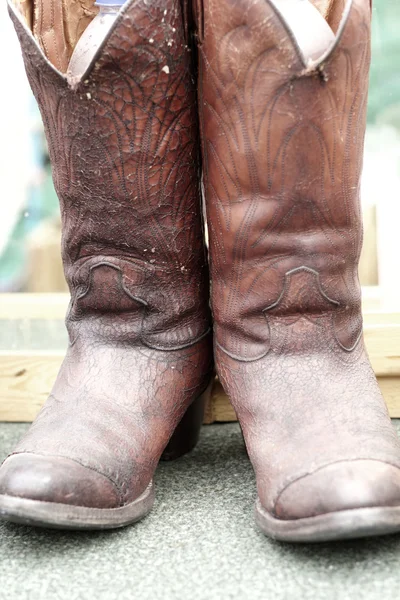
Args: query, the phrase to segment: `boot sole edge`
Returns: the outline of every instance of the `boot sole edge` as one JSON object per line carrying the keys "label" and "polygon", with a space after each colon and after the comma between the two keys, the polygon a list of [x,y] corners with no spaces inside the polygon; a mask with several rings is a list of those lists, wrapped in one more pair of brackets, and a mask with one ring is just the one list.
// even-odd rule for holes
{"label": "boot sole edge", "polygon": [[19,524],[47,528],[77,530],[99,530],[120,528],[134,523],[145,517],[150,511],[154,503],[155,494],[153,481],[151,482],[143,494],[134,501],[122,507],[103,509],[47,502],[5,495],[0,495],[0,519]]}
{"label": "boot sole edge", "polygon": [[275,518],[263,508],[259,499],[257,499],[255,509],[256,522],[264,534],[278,541],[301,543],[313,543],[361,538],[392,534],[400,531],[400,507],[375,507],[344,510],[308,518],[296,519],[286,521]]}

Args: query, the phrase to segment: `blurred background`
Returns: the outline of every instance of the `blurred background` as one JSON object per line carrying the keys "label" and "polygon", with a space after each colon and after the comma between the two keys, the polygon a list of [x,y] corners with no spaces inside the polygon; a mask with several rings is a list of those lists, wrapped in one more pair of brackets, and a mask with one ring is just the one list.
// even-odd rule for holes
{"label": "blurred background", "polygon": [[[63,275],[60,254],[60,220],[58,202],[52,183],[50,166],[39,112],[26,80],[18,42],[7,13],[5,1],[0,6],[0,51],[3,81],[12,81],[12,86],[4,86],[1,93],[0,133],[0,177],[2,194],[0,200],[0,292],[58,292],[67,290]],[[365,157],[362,190],[365,238],[360,270],[361,283],[365,286],[379,287],[379,294],[386,308],[398,308],[400,304],[400,271],[397,258],[400,251],[399,225],[400,221],[400,82],[399,69],[400,45],[400,0],[374,0],[373,47]]]}

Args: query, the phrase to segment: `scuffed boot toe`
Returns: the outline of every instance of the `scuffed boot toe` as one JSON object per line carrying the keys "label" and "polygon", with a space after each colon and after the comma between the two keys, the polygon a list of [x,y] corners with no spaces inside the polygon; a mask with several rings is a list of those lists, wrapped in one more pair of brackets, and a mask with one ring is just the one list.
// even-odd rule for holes
{"label": "scuffed boot toe", "polygon": [[259,499],[256,506],[256,518],[260,527],[267,535],[282,541],[305,542],[357,538],[378,535],[400,531],[400,469],[382,462],[370,460],[355,460],[334,463],[296,480],[287,486],[280,494],[271,513],[263,507]]}
{"label": "scuffed boot toe", "polygon": [[339,511],[363,508],[400,506],[400,470],[393,466],[376,461],[366,460],[359,460],[348,462],[340,462],[325,467],[290,484],[280,495],[275,505],[275,517],[282,519],[301,519]]}
{"label": "scuffed boot toe", "polygon": [[154,487],[151,481],[143,491],[138,490],[138,495],[128,502],[123,502],[117,486],[105,475],[68,458],[47,456],[27,453],[11,455],[0,468],[0,517],[13,522],[44,527],[64,529],[90,529],[94,530],[111,529],[126,526],[139,520],[148,514],[154,504]]}
{"label": "scuffed boot toe", "polygon": [[150,509],[155,499],[151,483],[143,494],[129,504],[121,506],[120,494],[112,481],[96,470],[83,466],[71,459],[24,453],[11,455],[0,468],[0,517],[6,520],[25,524],[66,529],[100,529],[118,527],[134,522],[145,515]]}
{"label": "scuffed boot toe", "polygon": [[44,502],[95,508],[114,508],[120,505],[119,494],[113,483],[104,475],[94,470],[87,468],[72,460],[61,457],[54,457],[25,453],[11,455],[3,464],[0,470],[0,495],[9,496]]}

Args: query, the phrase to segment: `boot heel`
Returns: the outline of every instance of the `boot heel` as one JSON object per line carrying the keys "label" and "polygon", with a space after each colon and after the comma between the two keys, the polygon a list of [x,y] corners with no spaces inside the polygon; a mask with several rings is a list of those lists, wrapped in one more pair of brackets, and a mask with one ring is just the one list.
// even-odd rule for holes
{"label": "boot heel", "polygon": [[160,459],[164,461],[174,460],[191,451],[196,445],[198,441],[202,424],[203,424],[205,404],[210,395],[214,378],[212,380],[203,394],[193,401],[185,413],[175,430],[170,440]]}

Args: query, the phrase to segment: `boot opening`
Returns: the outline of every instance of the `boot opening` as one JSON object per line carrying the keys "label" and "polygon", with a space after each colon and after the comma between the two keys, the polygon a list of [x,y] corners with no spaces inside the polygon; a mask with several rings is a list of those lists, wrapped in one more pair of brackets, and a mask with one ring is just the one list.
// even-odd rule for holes
{"label": "boot opening", "polygon": [[345,9],[346,4],[346,0],[309,0],[318,10],[327,22],[331,28],[336,35],[343,14]]}
{"label": "boot opening", "polygon": [[[14,0],[14,3],[21,13],[47,58],[61,72],[66,74],[69,62],[78,41],[90,23],[98,13],[98,9],[95,5],[95,0]],[[346,4],[347,0],[310,0],[290,2],[286,0],[272,0],[285,19],[292,30],[306,61],[317,59],[331,44],[338,29]],[[316,8],[322,18],[321,23],[308,11],[303,20],[298,18],[300,5],[305,5],[306,3]]]}
{"label": "boot opening", "polygon": [[301,52],[306,65],[311,64],[321,58],[335,42],[336,36],[345,8],[347,4],[347,0],[270,0],[274,5],[283,18],[296,41],[297,45]]}
{"label": "boot opening", "polygon": [[66,73],[71,56],[78,41],[89,24],[98,13],[98,9],[94,4],[95,0],[14,0],[14,3],[24,17],[27,24],[49,61],[62,73]]}

